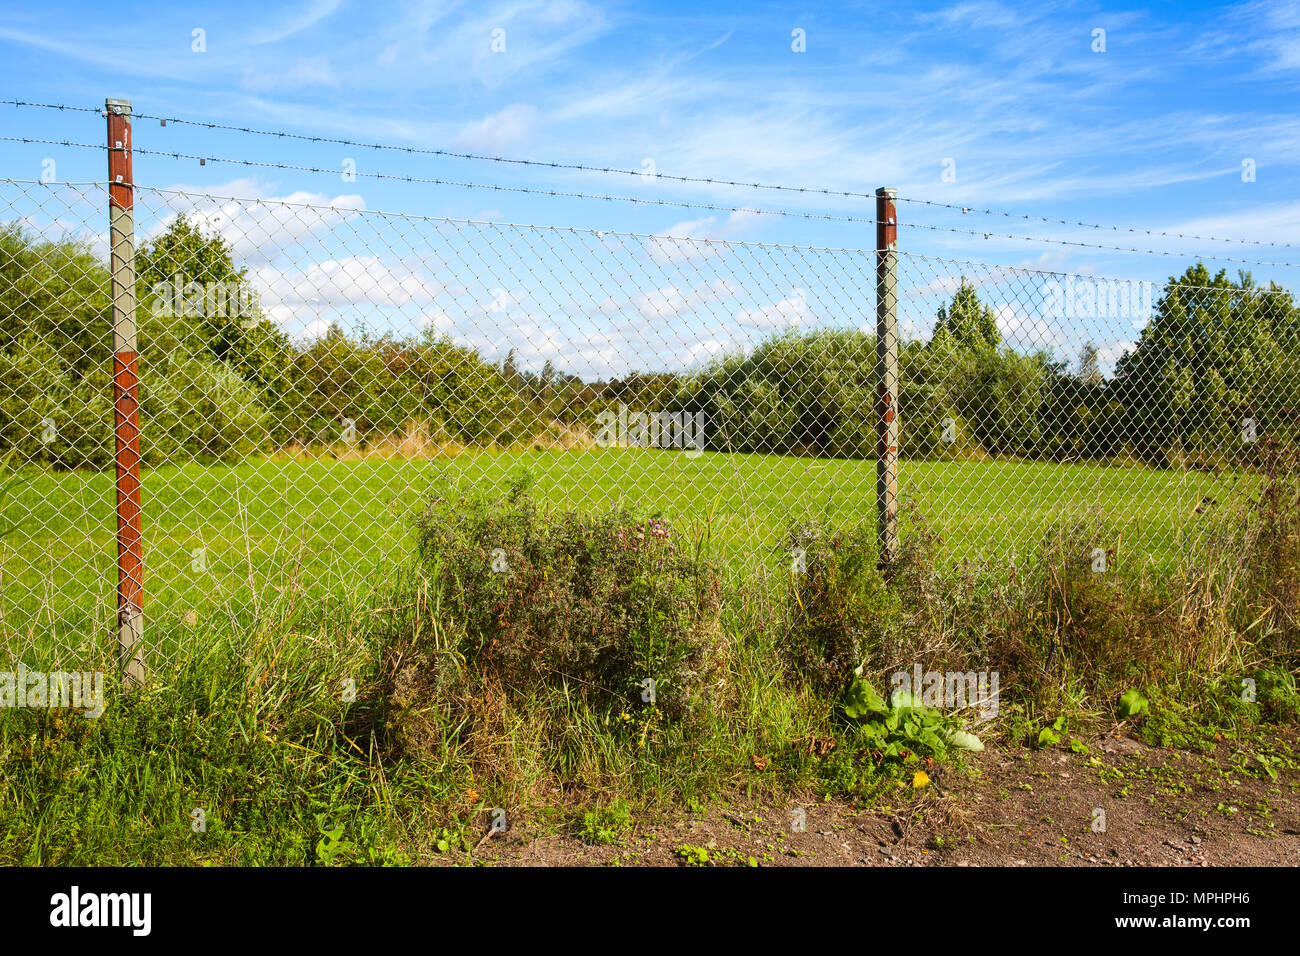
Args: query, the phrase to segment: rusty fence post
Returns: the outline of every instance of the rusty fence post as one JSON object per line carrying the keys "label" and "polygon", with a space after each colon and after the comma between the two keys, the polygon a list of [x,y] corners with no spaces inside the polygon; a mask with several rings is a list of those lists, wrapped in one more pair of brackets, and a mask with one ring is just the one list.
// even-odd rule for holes
{"label": "rusty fence post", "polygon": [[877,230],[876,253],[876,292],[877,398],[876,411],[877,433],[877,517],[879,558],[883,565],[891,562],[898,554],[898,469],[899,423],[897,409],[899,386],[899,344],[897,314],[897,225],[895,204],[896,189],[881,187],[876,190]]}
{"label": "rusty fence post", "polygon": [[117,600],[117,636],[121,660],[128,682],[139,685],[145,680],[143,636],[143,549],[142,545],[138,373],[135,288],[131,104],[127,100],[106,99],[105,114],[107,118],[110,232],[110,265],[113,324],[113,378],[118,577]]}

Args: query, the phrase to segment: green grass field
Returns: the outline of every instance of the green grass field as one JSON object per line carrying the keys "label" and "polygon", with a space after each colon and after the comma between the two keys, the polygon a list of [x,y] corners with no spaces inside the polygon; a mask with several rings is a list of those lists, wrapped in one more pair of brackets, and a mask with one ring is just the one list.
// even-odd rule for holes
{"label": "green grass field", "polygon": [[[512,473],[530,471],[537,497],[557,506],[599,507],[621,500],[661,514],[685,533],[706,533],[710,552],[733,572],[774,569],[790,560],[780,545],[790,524],[815,517],[834,523],[874,519],[875,463],[753,455],[687,455],[657,450],[603,448],[580,450],[479,451],[428,461],[263,460],[234,466],[158,468],[144,475],[147,616],[153,630],[177,631],[187,615],[217,608],[251,607],[297,585],[310,597],[387,582],[413,551],[410,520],[424,494],[443,481],[478,489],[502,488]],[[1046,529],[1074,514],[1099,507],[1117,530],[1126,559],[1170,563],[1250,486],[1252,479],[1190,472],[1033,462],[904,462],[900,474],[901,493],[942,537],[945,559],[1004,559],[1030,552]],[[1,625],[9,647],[83,648],[86,635],[107,636],[114,616],[115,557],[112,478],[105,474],[39,474],[20,490],[8,513],[21,527],[3,544]]]}
{"label": "green grass field", "polygon": [[[880,741],[845,719],[835,689],[794,678],[786,643],[790,554],[779,545],[792,521],[874,521],[875,463],[604,449],[599,450],[476,452],[436,461],[256,461],[232,467],[156,468],[145,475],[147,686],[128,693],[113,662],[114,519],[111,475],[34,474],[6,510],[21,529],[0,543],[0,669],[105,670],[104,716],[90,721],[35,706],[0,710],[0,861],[30,864],[376,864],[470,860],[495,809],[544,833],[579,833],[584,811],[621,807],[641,821],[746,795],[786,807],[796,792],[896,807],[914,793],[914,741],[897,761],[862,759]],[[685,535],[708,533],[709,552],[736,577],[774,572],[763,587],[732,587],[716,613],[721,673],[694,720],[674,720],[564,667],[517,687],[485,668],[443,685],[422,683],[446,633],[433,594],[419,603],[400,574],[413,555],[412,515],[437,484],[500,490],[522,468],[534,475],[536,497],[554,505],[600,508],[620,499],[663,514]],[[900,614],[876,667],[936,655],[935,670],[1003,669],[1008,708],[978,736],[1013,748],[1068,714],[1070,735],[1113,730],[1119,694],[1139,686],[1149,698],[1152,734],[1187,733],[1193,713],[1220,742],[1261,717],[1263,704],[1240,701],[1240,674],[1253,672],[1266,690],[1258,639],[1231,626],[1230,576],[1221,572],[1239,551],[1221,550],[1213,585],[1198,575],[1185,621],[1187,584],[1170,577],[1170,599],[1154,603],[1148,582],[1121,575],[1084,623],[1089,641],[1025,643],[1036,658],[1015,661],[1030,613],[1057,600],[1029,587],[1014,601],[1026,614],[964,596],[964,575],[935,577],[943,621]],[[902,490],[943,536],[941,560],[1000,559],[1032,551],[1047,528],[1102,504],[1124,561],[1174,562],[1189,542],[1233,513],[1233,476],[1037,463],[903,463]],[[1249,744],[1264,774],[1278,773],[1267,738]],[[889,619],[874,605],[853,611],[873,626]],[[818,610],[842,611],[847,603],[822,591]],[[206,810],[207,832],[192,830],[194,807]],[[1176,674],[1175,683],[1147,685],[1145,674]],[[1260,591],[1244,599],[1253,621]],[[841,741],[822,754],[809,741]],[[946,750],[935,763],[968,759]]]}

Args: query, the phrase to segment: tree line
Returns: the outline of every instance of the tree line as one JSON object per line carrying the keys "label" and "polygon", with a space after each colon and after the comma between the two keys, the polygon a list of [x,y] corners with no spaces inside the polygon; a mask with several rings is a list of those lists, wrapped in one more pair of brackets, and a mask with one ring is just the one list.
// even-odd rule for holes
{"label": "tree line", "polygon": [[[294,341],[266,316],[227,243],[180,218],[136,253],[143,456],[147,465],[181,461],[226,462],[290,447],[312,451],[391,438],[417,423],[433,441],[472,445],[509,445],[591,434],[601,413],[623,405],[642,411],[703,413],[706,448],[716,451],[867,457],[875,455],[875,337],[853,330],[787,331],[690,374],[636,374],[589,383],[548,363],[539,373],[519,369],[513,350],[500,365],[446,336],[348,333],[336,325],[310,340]],[[1249,461],[1260,441],[1294,440],[1300,407],[1300,313],[1291,294],[1196,265],[1169,280],[1137,342],[1104,376],[1096,345],[1089,343],[1072,363],[1005,343],[993,310],[966,279],[938,311],[930,338],[900,345],[901,453],[910,457],[1025,457],[1066,460],[1130,458],[1158,466],[1213,466]],[[112,458],[111,309],[107,268],[83,244],[42,239],[11,223],[0,230],[0,453],[58,468],[106,468]]]}
{"label": "tree line", "polygon": [[[1198,264],[1168,281],[1136,343],[1115,361],[1113,375],[1103,375],[1098,345],[1086,342],[1075,362],[1060,361],[1049,350],[1020,350],[1004,343],[993,309],[979,300],[976,287],[964,278],[950,301],[939,308],[931,337],[900,344],[900,454],[909,457],[1026,457],[1061,461],[1131,459],[1158,466],[1214,467],[1251,461],[1269,441],[1293,441],[1300,423],[1300,313],[1292,295],[1277,287],[1259,288],[1247,273],[1233,281]],[[871,457],[875,447],[876,339],[864,331],[821,330],[777,335],[750,352],[723,358],[687,385],[687,407],[703,409],[712,425],[711,447],[746,451]]]}

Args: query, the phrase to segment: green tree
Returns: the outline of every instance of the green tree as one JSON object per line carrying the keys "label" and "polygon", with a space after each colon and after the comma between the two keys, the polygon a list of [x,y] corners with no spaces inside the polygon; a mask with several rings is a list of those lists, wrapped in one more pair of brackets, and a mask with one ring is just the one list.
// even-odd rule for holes
{"label": "green tree", "polygon": [[28,233],[17,223],[0,224],[0,352],[12,352],[23,340],[30,344],[39,342],[52,351],[74,380],[103,367],[111,353],[111,303],[108,271],[83,243],[73,240],[44,240]]}
{"label": "green tree", "polygon": [[[1052,359],[1044,353],[1025,354],[1003,346],[994,311],[979,300],[975,287],[963,277],[951,303],[938,309],[934,334],[926,347],[926,360],[910,362],[912,369],[934,377],[926,382],[905,384],[914,392],[927,388],[957,426],[959,444],[965,436],[989,453],[1027,455],[1042,452],[1043,440],[1039,412]],[[908,428],[903,409],[899,408],[903,428]]]}
{"label": "green tree", "polygon": [[243,378],[263,388],[280,388],[290,352],[287,336],[265,316],[247,275],[247,269],[236,265],[230,245],[217,233],[205,233],[181,214],[159,236],[141,246],[136,255],[137,285],[143,354],[165,356],[178,348],[195,354],[204,353],[234,369]]}
{"label": "green tree", "polygon": [[933,340],[941,345],[949,338],[955,347],[977,353],[984,353],[996,350],[1002,341],[994,311],[980,302],[975,286],[963,276],[951,303],[946,306],[941,306],[938,312]]}
{"label": "green tree", "polygon": [[1124,408],[1125,432],[1135,453],[1151,463],[1166,464],[1200,460],[1241,461],[1256,453],[1256,444],[1243,439],[1248,419],[1256,435],[1294,438],[1294,416],[1288,410],[1300,407],[1300,314],[1291,295],[1275,285],[1261,290],[1246,272],[1233,283],[1223,270],[1213,275],[1199,262],[1180,277],[1171,277],[1134,350],[1118,361],[1115,388]]}

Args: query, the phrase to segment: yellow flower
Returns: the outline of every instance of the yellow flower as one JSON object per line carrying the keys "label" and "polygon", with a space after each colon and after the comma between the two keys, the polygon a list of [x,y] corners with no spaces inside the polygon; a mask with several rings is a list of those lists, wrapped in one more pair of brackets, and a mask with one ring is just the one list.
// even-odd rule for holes
{"label": "yellow flower", "polygon": [[919,789],[928,785],[929,781],[928,775],[923,771],[917,771],[913,778],[912,784],[914,789]]}

